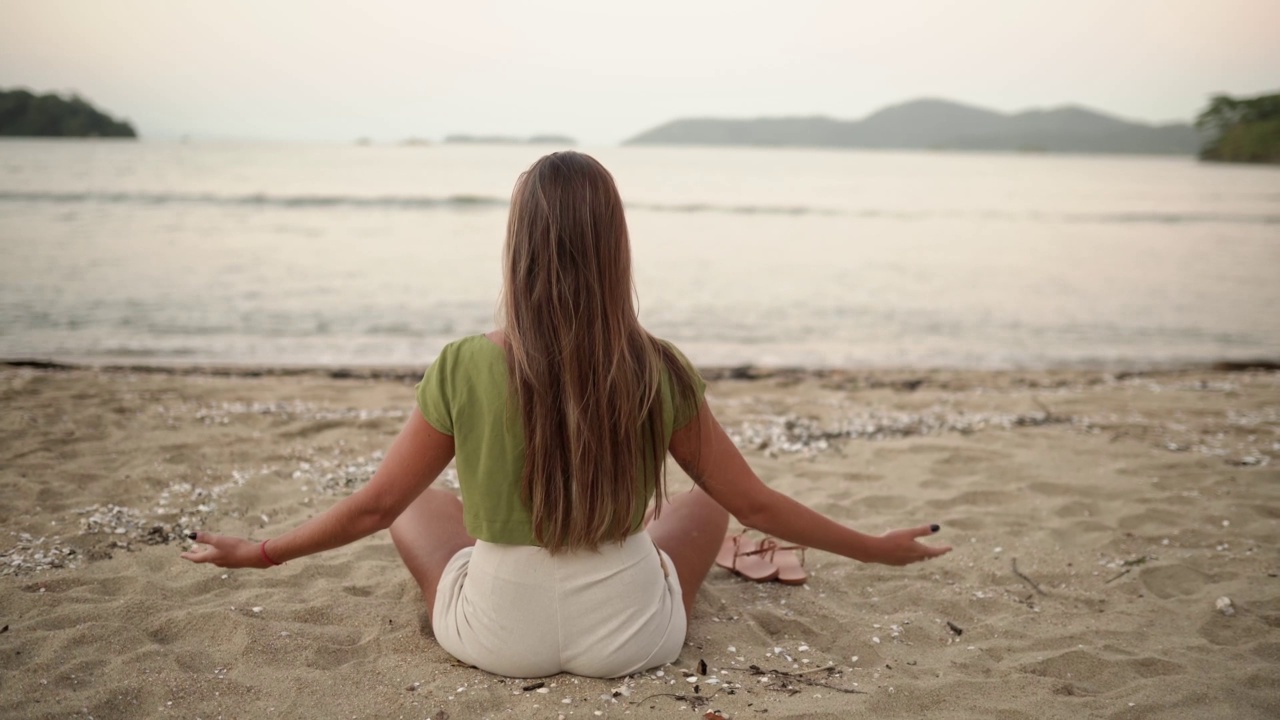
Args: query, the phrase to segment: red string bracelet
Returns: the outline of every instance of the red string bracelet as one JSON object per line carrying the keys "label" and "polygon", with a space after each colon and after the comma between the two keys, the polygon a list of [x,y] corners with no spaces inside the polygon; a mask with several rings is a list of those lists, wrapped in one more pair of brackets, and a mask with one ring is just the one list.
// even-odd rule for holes
{"label": "red string bracelet", "polygon": [[267,540],[264,540],[260,545],[260,553],[263,559],[271,565],[274,566],[278,566],[283,563],[276,562],[267,552],[266,547]]}

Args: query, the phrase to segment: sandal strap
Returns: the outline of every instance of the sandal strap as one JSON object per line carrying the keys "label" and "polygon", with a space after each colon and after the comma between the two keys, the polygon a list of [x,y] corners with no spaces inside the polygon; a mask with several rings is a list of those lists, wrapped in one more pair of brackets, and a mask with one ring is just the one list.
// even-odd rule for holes
{"label": "sandal strap", "polygon": [[752,554],[739,551],[743,540],[746,536],[747,532],[745,529],[743,531],[732,536],[734,550],[730,570],[736,572],[737,568],[737,558],[745,554]]}
{"label": "sandal strap", "polygon": [[771,560],[773,554],[777,551],[799,551],[802,567],[805,562],[805,551],[809,548],[801,545],[779,545],[773,537],[764,538],[756,549],[738,551],[748,531],[744,530],[743,532],[732,535],[734,546],[733,560],[731,564],[731,569],[736,569],[736,561],[738,557],[768,554]]}
{"label": "sandal strap", "polygon": [[768,553],[770,561],[777,550],[788,551],[799,551],[801,566],[805,566],[805,556],[806,546],[796,545],[780,545],[771,537],[766,537],[761,543],[760,548],[745,554],[759,554]]}

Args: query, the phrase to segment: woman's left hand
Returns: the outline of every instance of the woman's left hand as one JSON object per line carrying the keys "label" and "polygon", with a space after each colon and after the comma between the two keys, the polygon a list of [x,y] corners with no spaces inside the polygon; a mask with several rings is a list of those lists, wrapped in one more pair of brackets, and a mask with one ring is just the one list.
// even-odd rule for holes
{"label": "woman's left hand", "polygon": [[205,532],[196,532],[194,540],[208,547],[198,548],[182,553],[180,557],[198,563],[211,563],[223,568],[265,568],[270,566],[259,550],[258,543],[232,536],[223,536]]}

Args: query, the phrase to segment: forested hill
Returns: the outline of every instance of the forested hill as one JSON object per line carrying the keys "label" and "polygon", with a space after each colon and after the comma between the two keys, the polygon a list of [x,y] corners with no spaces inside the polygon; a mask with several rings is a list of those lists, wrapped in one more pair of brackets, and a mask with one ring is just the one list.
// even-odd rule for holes
{"label": "forested hill", "polygon": [[820,116],[741,120],[719,119],[678,119],[628,139],[625,144],[784,146],[801,147],[977,150],[1087,153],[1134,153],[1195,155],[1201,144],[1198,132],[1189,124],[1153,125],[1127,121],[1084,108],[1072,106],[1007,114],[944,100],[923,99],[888,107],[858,121],[843,121]]}
{"label": "forested hill", "polygon": [[65,98],[53,94],[37,95],[22,89],[0,91],[0,136],[73,137],[136,137],[136,132],[129,123],[118,121],[92,107],[88,102],[75,95]]}
{"label": "forested hill", "polygon": [[1208,138],[1201,152],[1202,160],[1280,164],[1280,93],[1253,97],[1239,99],[1224,95],[1214,96],[1208,107],[1198,118],[1197,125]]}

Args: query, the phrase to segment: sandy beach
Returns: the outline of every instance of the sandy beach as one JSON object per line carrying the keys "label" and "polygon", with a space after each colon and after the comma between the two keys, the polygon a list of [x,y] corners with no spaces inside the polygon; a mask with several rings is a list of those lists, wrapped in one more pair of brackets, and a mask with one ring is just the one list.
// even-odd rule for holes
{"label": "sandy beach", "polygon": [[[0,468],[0,714],[14,718],[486,718],[703,717],[712,710],[727,718],[1280,718],[1280,371],[1201,368],[1118,374],[1096,371],[707,372],[711,405],[765,481],[866,532],[937,521],[956,552],[934,563],[901,568],[862,565],[821,552],[807,553],[808,585],[753,584],[714,568],[697,605],[683,653],[675,665],[609,682],[561,675],[540,681],[503,679],[456,663],[434,643],[418,591],[385,534],[267,571],[227,571],[180,561],[184,531],[197,528],[264,538],[284,531],[365,482],[412,407],[414,373],[0,367]],[[673,493],[689,486],[672,464]],[[457,487],[448,472],[437,483]]]}

